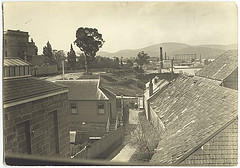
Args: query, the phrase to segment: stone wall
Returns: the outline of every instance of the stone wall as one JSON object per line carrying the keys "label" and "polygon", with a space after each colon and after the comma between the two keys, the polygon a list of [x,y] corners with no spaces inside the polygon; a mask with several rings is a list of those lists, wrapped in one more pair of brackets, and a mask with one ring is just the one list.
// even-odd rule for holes
{"label": "stone wall", "polygon": [[[67,93],[57,95],[53,96],[14,106],[10,107],[4,109],[4,115],[3,120],[5,152],[8,153],[30,153],[34,155],[50,155],[50,150],[51,136],[54,136],[54,138],[60,140],[55,144],[59,144],[57,147],[60,155],[67,156],[69,145],[69,123],[66,118],[68,117],[68,113],[67,109],[68,105],[68,98]],[[58,124],[54,126],[55,131],[55,135],[50,134],[50,129],[51,125],[49,121],[51,118],[49,117],[51,112],[55,112],[56,116],[54,122]]]}

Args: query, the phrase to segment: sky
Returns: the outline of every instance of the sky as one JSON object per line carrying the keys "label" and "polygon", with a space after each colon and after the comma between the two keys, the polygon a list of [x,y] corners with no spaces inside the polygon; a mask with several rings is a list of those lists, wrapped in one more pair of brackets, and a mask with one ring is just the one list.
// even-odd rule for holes
{"label": "sky", "polygon": [[[42,54],[42,49],[46,44],[48,40],[54,49],[69,51],[71,43],[75,40],[75,36],[76,30],[80,27],[88,27],[97,28],[102,35],[105,42],[101,51],[114,52],[125,49],[136,49],[159,43],[168,42],[175,42],[184,43],[192,45],[211,44],[230,44],[237,43],[237,7],[235,3],[229,2],[190,2],[186,3],[180,2],[6,2],[3,7],[4,17],[4,30],[10,29],[15,30],[27,31],[33,39],[39,49],[39,54]],[[75,52],[80,50],[74,45]]]}

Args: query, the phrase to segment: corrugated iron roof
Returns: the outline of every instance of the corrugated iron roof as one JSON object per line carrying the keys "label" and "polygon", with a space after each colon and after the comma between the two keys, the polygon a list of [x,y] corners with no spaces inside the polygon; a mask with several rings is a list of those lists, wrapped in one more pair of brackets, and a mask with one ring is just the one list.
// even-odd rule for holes
{"label": "corrugated iron roof", "polygon": [[4,103],[15,102],[15,101],[24,100],[30,98],[35,97],[46,94],[51,93],[65,89],[67,89],[67,87],[65,87],[55,84],[52,82],[47,81],[38,79],[31,77],[23,77],[19,78],[14,78],[4,79],[3,86],[3,97]]}
{"label": "corrugated iron roof", "polygon": [[222,55],[217,58],[211,63],[196,73],[197,76],[206,77],[204,78],[209,78],[217,80],[223,80],[231,74],[238,66],[238,50],[229,50]]}
{"label": "corrugated iron roof", "polygon": [[69,100],[108,100],[107,96],[99,89],[99,80],[97,79],[81,79],[77,80],[62,80],[54,81],[58,84],[60,84],[68,87],[69,90],[68,95]]}
{"label": "corrugated iron roof", "polygon": [[161,120],[166,128],[163,134],[156,150],[157,152],[152,156],[151,162],[158,164],[174,164],[187,155],[192,152],[208,138],[210,137],[230,121],[236,117],[237,117],[238,103],[238,92],[231,89],[219,86],[214,83],[210,83],[208,79],[197,77],[189,77],[183,76],[178,78],[172,83],[162,92],[160,92],[158,96],[150,102],[151,109],[153,109]]}
{"label": "corrugated iron roof", "polygon": [[19,58],[4,58],[4,66],[30,66],[30,63],[27,62]]}

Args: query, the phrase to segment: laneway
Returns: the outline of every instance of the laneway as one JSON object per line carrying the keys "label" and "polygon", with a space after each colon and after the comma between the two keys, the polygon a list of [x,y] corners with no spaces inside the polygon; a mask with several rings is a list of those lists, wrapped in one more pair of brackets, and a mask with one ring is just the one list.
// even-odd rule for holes
{"label": "laneway", "polygon": [[[121,162],[129,162],[129,161],[131,157],[134,153],[136,150],[136,148],[131,146],[132,145],[129,144],[125,145],[123,149],[110,161]],[[138,113],[141,112],[142,112],[142,110],[136,109],[129,109],[129,124],[138,124]]]}

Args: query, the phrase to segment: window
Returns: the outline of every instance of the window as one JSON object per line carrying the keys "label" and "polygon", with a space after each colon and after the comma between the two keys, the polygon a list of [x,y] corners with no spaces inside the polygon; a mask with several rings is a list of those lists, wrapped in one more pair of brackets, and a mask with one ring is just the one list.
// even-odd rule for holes
{"label": "window", "polygon": [[78,112],[77,111],[77,107],[75,103],[72,103],[71,106],[71,114],[77,114]]}
{"label": "window", "polygon": [[7,51],[5,51],[5,57],[7,57]]}
{"label": "window", "polygon": [[5,39],[5,45],[7,45],[7,39]]}
{"label": "window", "polygon": [[101,115],[104,114],[105,114],[104,105],[104,103],[98,103],[97,106],[97,113]]}

